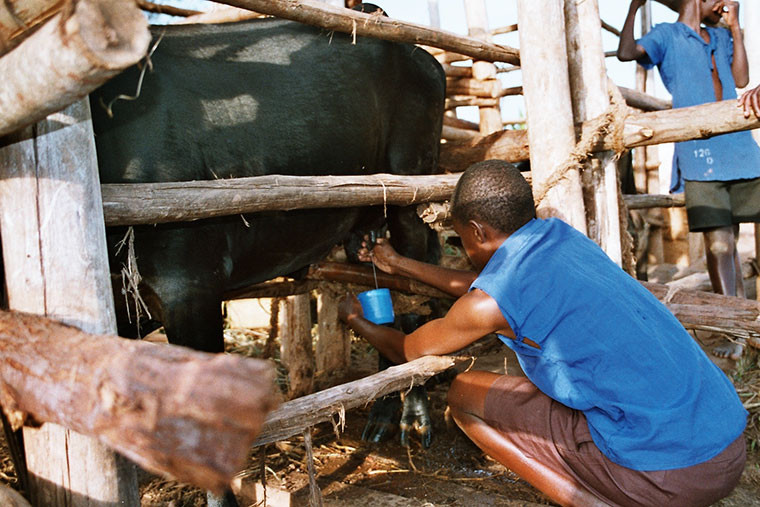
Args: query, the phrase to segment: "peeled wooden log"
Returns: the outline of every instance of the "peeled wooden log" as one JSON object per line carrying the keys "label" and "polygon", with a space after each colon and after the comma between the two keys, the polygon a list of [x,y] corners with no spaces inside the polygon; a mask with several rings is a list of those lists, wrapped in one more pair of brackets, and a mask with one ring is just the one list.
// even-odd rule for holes
{"label": "peeled wooden log", "polygon": [[202,11],[179,8],[172,5],[162,4],[158,4],[145,0],[136,0],[138,7],[142,10],[148,12],[160,14],[165,14],[173,16],[185,17],[189,17],[202,14]]}
{"label": "peeled wooden log", "polygon": [[216,23],[228,23],[260,18],[266,16],[246,9],[241,9],[236,7],[224,5],[207,12],[199,13],[185,18],[176,24],[182,24],[205,23],[209,24]]}
{"label": "peeled wooden log", "polygon": [[150,39],[145,18],[133,3],[107,0],[80,0],[75,3],[71,16],[65,17],[63,12],[55,16],[13,51],[0,58],[0,74],[3,78],[3,84],[0,88],[0,137],[35,122],[83,97],[125,68],[135,63],[146,53]]}
{"label": "peeled wooden log", "polygon": [[[742,109],[738,108],[735,99],[685,108],[669,109],[660,111],[630,114],[625,120],[623,131],[623,147],[627,149],[658,144],[708,138],[713,136],[736,131],[755,129],[760,127],[760,120],[753,115],[744,119]],[[529,160],[529,149],[526,130],[508,130],[468,143],[462,143],[442,145],[439,166],[444,171],[461,171],[473,163],[490,158],[499,158],[512,162]],[[617,148],[610,134],[599,141],[594,147],[595,152],[611,150]],[[582,125],[576,125],[576,131],[581,132],[593,123],[587,122]]]}
{"label": "peeled wooden log", "polygon": [[628,209],[670,208],[671,207],[681,207],[685,206],[685,198],[683,193],[679,194],[662,195],[654,194],[638,194],[624,195],[624,200]]}
{"label": "peeled wooden log", "polygon": [[483,137],[477,138],[470,142],[464,143],[450,143],[442,144],[439,159],[439,168],[444,171],[451,172],[461,172],[474,163],[489,159],[499,159],[511,162],[528,160],[530,155],[529,143],[527,130],[505,130]]}
{"label": "peeled wooden log", "polygon": [[448,114],[443,116],[443,124],[449,126],[455,127],[460,129],[464,129],[479,132],[479,124],[477,123],[462,119],[454,116],[449,116]]}
{"label": "peeled wooden log", "polygon": [[447,95],[470,95],[478,97],[495,98],[502,96],[503,88],[500,81],[496,79],[491,79],[483,81],[473,78],[447,78],[446,89]]}
{"label": "peeled wooden log", "polygon": [[302,177],[277,175],[220,180],[143,184],[102,184],[103,203],[106,225],[128,225],[192,220],[268,210],[287,210],[303,208],[346,207],[383,204],[404,205],[448,199],[460,175],[399,176],[386,174],[375,175]]}
{"label": "peeled wooden log", "polygon": [[640,91],[624,87],[618,87],[625,101],[628,106],[644,111],[658,111],[672,108],[672,101],[660,99]]}
{"label": "peeled wooden log", "polygon": [[0,5],[0,56],[16,46],[44,22],[62,9],[64,0],[4,0]]}
{"label": "peeled wooden log", "polygon": [[444,106],[446,110],[451,110],[457,107],[469,106],[486,107],[494,107],[499,105],[499,98],[490,98],[470,96],[451,96],[446,98]]}
{"label": "peeled wooden log", "polygon": [[96,437],[147,469],[218,492],[227,487],[233,476],[244,464],[250,444],[259,433],[266,415],[275,406],[273,369],[267,362],[230,355],[213,355],[184,348],[89,334],[46,318],[20,313],[0,312],[0,397],[5,413],[17,428],[29,414],[38,422],[54,422],[82,434]]}
{"label": "peeled wooden log", "polygon": [[447,125],[443,125],[441,134],[441,138],[450,141],[458,141],[456,142],[468,141],[476,139],[481,139],[482,137],[479,132],[476,132],[472,130],[459,128]]}
{"label": "peeled wooden log", "polygon": [[[445,356],[427,356],[404,364],[392,367],[362,379],[331,388],[284,403],[280,407],[269,414],[259,437],[253,445],[258,446],[286,439],[322,422],[332,421],[336,428],[345,424],[345,412],[350,409],[365,405],[385,395],[423,383],[430,377],[469,359]],[[338,421],[333,420],[337,413]]]}
{"label": "peeled wooden log", "polygon": [[515,64],[519,63],[519,50],[490,43],[425,26],[393,19],[376,14],[367,14],[322,3],[316,0],[224,0],[219,2],[242,8],[327,29],[359,36],[374,37],[391,41],[428,45],[489,61],[501,61]]}

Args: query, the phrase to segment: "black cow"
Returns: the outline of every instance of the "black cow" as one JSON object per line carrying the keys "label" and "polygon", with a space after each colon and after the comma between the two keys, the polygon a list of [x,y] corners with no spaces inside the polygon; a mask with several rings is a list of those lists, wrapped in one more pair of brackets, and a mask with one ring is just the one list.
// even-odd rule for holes
{"label": "black cow", "polygon": [[[104,108],[118,95],[134,93],[141,73],[135,66],[90,95],[102,183],[161,182],[241,177],[274,174],[301,175],[367,175],[378,172],[402,174],[430,174],[436,169],[445,94],[445,76],[439,63],[423,50],[409,45],[333,33],[287,21],[268,19],[229,24],[154,28],[154,36],[162,38],[152,58],[152,70],[145,75],[138,100],[114,102],[112,119]],[[169,342],[211,352],[223,351],[221,300],[225,292],[298,271],[325,256],[334,245],[343,242],[352,232],[362,234],[387,222],[394,246],[406,255],[430,261],[439,248],[434,234],[418,220],[413,207],[388,207],[385,221],[382,206],[259,213],[186,223],[135,227],[134,244],[141,281],[140,289],[154,319],[163,323]],[[107,231],[112,271],[122,268],[126,248],[117,255],[115,245],[124,236],[124,228]],[[120,332],[127,333],[127,322],[120,318]]]}

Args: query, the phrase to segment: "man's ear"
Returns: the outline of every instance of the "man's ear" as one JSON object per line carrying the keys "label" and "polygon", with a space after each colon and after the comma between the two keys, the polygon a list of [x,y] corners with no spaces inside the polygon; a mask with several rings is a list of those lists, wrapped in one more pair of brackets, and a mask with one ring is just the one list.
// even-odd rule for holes
{"label": "man's ear", "polygon": [[468,227],[470,227],[473,233],[473,235],[477,242],[481,243],[485,242],[487,238],[485,229],[481,223],[475,220],[470,220],[468,223]]}

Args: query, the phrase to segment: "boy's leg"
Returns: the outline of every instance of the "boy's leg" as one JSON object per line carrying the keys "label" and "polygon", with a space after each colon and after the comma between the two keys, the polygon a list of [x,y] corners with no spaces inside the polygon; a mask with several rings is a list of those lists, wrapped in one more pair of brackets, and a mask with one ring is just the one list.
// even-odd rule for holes
{"label": "boy's leg", "polygon": [[[720,227],[704,231],[704,235],[707,265],[708,271],[713,289],[715,293],[745,298],[745,294],[741,269],[741,264],[736,246],[736,238],[738,231],[738,226]],[[740,358],[744,349],[744,340],[738,339],[734,342],[728,341],[714,349],[713,354],[723,358],[727,357],[736,360]]]}
{"label": "boy's leg", "polygon": [[[534,456],[542,456],[540,450],[529,452],[522,434],[516,434],[517,439],[510,438],[508,434],[488,424],[485,419],[485,408],[486,396],[493,383],[504,376],[484,371],[470,371],[457,376],[452,383],[448,396],[448,402],[452,416],[458,425],[472,441],[487,454],[497,460],[555,501],[563,505],[582,505],[586,506],[607,505],[595,496],[570,474],[556,463],[544,463],[537,460]],[[520,377],[512,377],[514,381],[514,389],[526,391],[528,395],[537,388],[528,380]],[[551,434],[532,439],[550,445]],[[546,418],[548,414],[531,414],[529,410],[524,416]],[[519,412],[520,406],[514,406],[509,408]]]}

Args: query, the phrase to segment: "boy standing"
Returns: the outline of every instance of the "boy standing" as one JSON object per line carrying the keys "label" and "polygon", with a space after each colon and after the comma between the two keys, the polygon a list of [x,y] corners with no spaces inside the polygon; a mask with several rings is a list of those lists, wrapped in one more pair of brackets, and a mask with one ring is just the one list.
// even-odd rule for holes
{"label": "boy standing", "polygon": [[[736,247],[739,222],[760,222],[760,150],[748,131],[717,136],[709,139],[676,143],[671,182],[671,192],[685,192],[689,231],[704,233],[707,265],[713,290],[720,294],[745,297],[739,256]],[[621,34],[617,57],[622,61],[635,60],[647,69],[657,66],[665,86],[672,95],[674,108],[692,106],[719,100],[736,99],[736,88],[748,85],[748,63],[738,18],[739,6],[737,1],[715,0],[681,0],[677,22],[659,24],[647,35],[635,42],[633,35],[635,13],[647,0],[632,0],[627,18]],[[743,341],[718,346],[713,354],[738,360],[743,350]],[[730,29],[714,27],[722,18]]]}
{"label": "boy standing", "polygon": [[462,176],[452,197],[452,222],[477,273],[448,269],[402,257],[381,239],[370,253],[363,249],[359,258],[373,261],[381,270],[417,279],[459,297],[445,317],[428,322],[409,335],[365,320],[355,296],[341,302],[340,318],[391,360],[400,363],[426,355],[452,353],[493,332],[515,352],[527,378],[476,371],[461,373],[453,382],[447,398],[455,422],[480,448],[562,505],[708,505],[729,494],[741,476],[746,456],[743,434],[747,416],[730,381],[705,355],[671,313],[647,290],[613,263],[596,244],[559,219],[537,220],[530,186],[515,167],[502,161],[487,161],[471,166]]}

